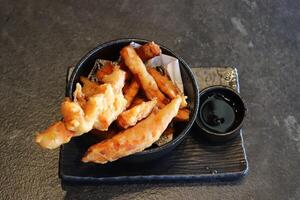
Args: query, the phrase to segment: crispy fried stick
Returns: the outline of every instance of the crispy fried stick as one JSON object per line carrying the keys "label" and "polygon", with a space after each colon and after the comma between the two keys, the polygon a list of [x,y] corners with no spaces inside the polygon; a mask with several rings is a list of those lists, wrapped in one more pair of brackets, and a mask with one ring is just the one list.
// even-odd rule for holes
{"label": "crispy fried stick", "polygon": [[134,126],[137,122],[146,117],[150,114],[157,102],[156,99],[146,102],[144,102],[138,105],[133,107],[126,111],[120,114],[117,120],[118,125],[125,129],[131,126]]}
{"label": "crispy fried stick", "polygon": [[180,97],[174,99],[167,105],[155,114],[153,113],[148,117],[140,122],[136,125],[124,131],[119,133],[115,136],[110,139],[105,140],[99,143],[94,145],[89,148],[86,154],[82,159],[83,162],[93,162],[101,164],[104,164],[135,153],[139,152],[152,145],[156,141],[157,141],[168,125],[171,121],[176,115],[179,109],[181,101]]}
{"label": "crispy fried stick", "polygon": [[151,100],[157,97],[158,105],[161,109],[164,105],[168,103],[169,100],[165,97],[163,93],[161,93],[155,81],[152,76],[148,73],[144,64],[140,58],[135,51],[133,47],[129,46],[125,46],[120,52],[123,59],[125,63],[128,67],[131,72],[138,78],[142,87],[145,92],[146,96]]}

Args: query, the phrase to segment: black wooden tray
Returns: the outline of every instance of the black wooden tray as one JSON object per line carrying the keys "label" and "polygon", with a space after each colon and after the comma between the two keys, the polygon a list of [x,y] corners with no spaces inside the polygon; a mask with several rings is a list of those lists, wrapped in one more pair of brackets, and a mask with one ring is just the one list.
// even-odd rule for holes
{"label": "black wooden tray", "polygon": [[[75,138],[69,143],[61,147],[59,163],[59,176],[64,184],[85,183],[113,183],[136,182],[143,182],[194,181],[232,180],[239,179],[248,173],[248,164],[243,143],[242,130],[238,137],[224,144],[216,144],[210,143],[200,136],[196,122],[186,139],[171,153],[160,159],[145,163],[127,163],[123,161],[117,161],[104,165],[100,165],[89,163],[87,164],[80,161],[85,151],[93,142],[93,136],[88,134]],[[214,84],[221,84],[229,86],[239,91],[238,76],[236,69],[232,68],[201,68],[195,70],[197,77],[202,77],[199,79],[199,84],[202,88]]]}

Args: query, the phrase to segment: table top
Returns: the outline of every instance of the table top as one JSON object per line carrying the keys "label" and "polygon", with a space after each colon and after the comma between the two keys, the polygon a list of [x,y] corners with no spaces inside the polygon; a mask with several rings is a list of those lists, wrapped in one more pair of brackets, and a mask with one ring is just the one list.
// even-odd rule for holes
{"label": "table top", "polygon": [[[0,13],[1,24],[0,49],[1,93],[0,104],[1,109],[0,124],[0,161],[1,198],[7,199],[184,199],[300,199],[300,86],[299,82],[300,72],[300,28],[299,1],[293,0],[284,2],[279,0],[267,1],[242,0],[224,1],[111,1],[72,2],[68,1],[5,1],[1,2]],[[67,67],[74,66],[85,53],[100,43],[123,37],[136,37],[150,39],[167,46],[183,57],[191,67],[224,65],[237,67],[240,79],[241,93],[246,102],[249,111],[244,124],[244,138],[250,169],[248,176],[237,182],[140,184],[120,185],[83,186],[72,187],[67,191],[62,191],[58,174],[58,150],[42,150],[34,142],[34,136],[36,132],[45,128],[53,121],[60,119],[59,105],[64,96],[65,78]]]}

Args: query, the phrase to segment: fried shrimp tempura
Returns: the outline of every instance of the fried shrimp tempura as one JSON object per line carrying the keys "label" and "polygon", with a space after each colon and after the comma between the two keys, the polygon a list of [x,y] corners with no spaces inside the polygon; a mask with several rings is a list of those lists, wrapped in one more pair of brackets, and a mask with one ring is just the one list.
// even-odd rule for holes
{"label": "fried shrimp tempura", "polygon": [[157,102],[156,99],[146,102],[144,102],[136,106],[135,106],[128,110],[120,114],[117,120],[118,125],[125,129],[131,126],[134,126],[137,122],[146,117],[150,114]]}
{"label": "fried shrimp tempura", "polygon": [[144,64],[140,58],[135,51],[133,47],[129,46],[127,46],[122,49],[120,53],[126,65],[129,69],[139,80],[141,85],[144,90],[147,97],[151,100],[157,97],[158,105],[161,109],[164,105],[168,103],[170,101],[163,95],[165,94],[161,93],[153,77],[148,73]]}
{"label": "fried shrimp tempura", "polygon": [[147,43],[143,45],[136,49],[136,51],[138,55],[141,59],[144,62],[156,56],[160,55],[161,51],[160,47],[152,41],[152,42]]}
{"label": "fried shrimp tempura", "polygon": [[35,140],[37,144],[39,144],[41,147],[49,149],[54,149],[58,147],[63,144],[68,143],[73,136],[74,136],[74,132],[68,130],[63,122],[59,121],[52,125],[42,132],[38,133]]}
{"label": "fried shrimp tempura", "polygon": [[133,100],[137,94],[139,90],[140,86],[139,82],[135,79],[133,79],[131,83],[130,82],[129,86],[124,88],[124,96],[127,101],[127,103],[126,107],[128,108],[131,104]]}
{"label": "fried shrimp tempura", "polygon": [[148,68],[147,66],[147,70],[152,76],[156,82],[158,86],[159,89],[170,98],[172,99],[179,95],[181,95],[182,99],[181,106],[179,107],[183,108],[187,106],[186,98],[174,83],[169,79],[167,75],[163,75],[154,68],[149,66]]}
{"label": "fried shrimp tempura", "polygon": [[181,101],[181,97],[177,97],[164,107],[155,114],[153,112],[151,115],[134,126],[124,131],[119,133],[115,136],[110,139],[105,140],[99,143],[94,145],[89,148],[86,154],[82,159],[83,162],[93,162],[101,164],[104,164],[135,153],[139,152],[152,145],[156,141],[157,141],[168,126],[171,121],[176,115],[179,109]]}

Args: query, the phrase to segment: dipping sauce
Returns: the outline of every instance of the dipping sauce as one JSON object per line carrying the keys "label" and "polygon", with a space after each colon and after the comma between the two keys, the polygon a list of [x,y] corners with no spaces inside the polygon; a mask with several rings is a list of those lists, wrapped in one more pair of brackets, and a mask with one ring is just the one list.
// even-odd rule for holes
{"label": "dipping sauce", "polygon": [[216,85],[206,88],[201,91],[199,96],[200,104],[199,111],[196,119],[196,123],[199,128],[199,133],[203,136],[209,140],[213,142],[224,142],[228,141],[232,139],[241,133],[241,129],[246,112],[246,108],[244,103],[242,99],[237,92],[225,86]]}
{"label": "dipping sauce", "polygon": [[203,102],[201,107],[200,108],[199,117],[204,127],[213,132],[220,133],[220,134],[225,133],[231,130],[234,126],[236,119],[236,114],[237,110],[234,106],[235,104],[228,99],[223,95],[221,94],[215,93],[210,96]]}

